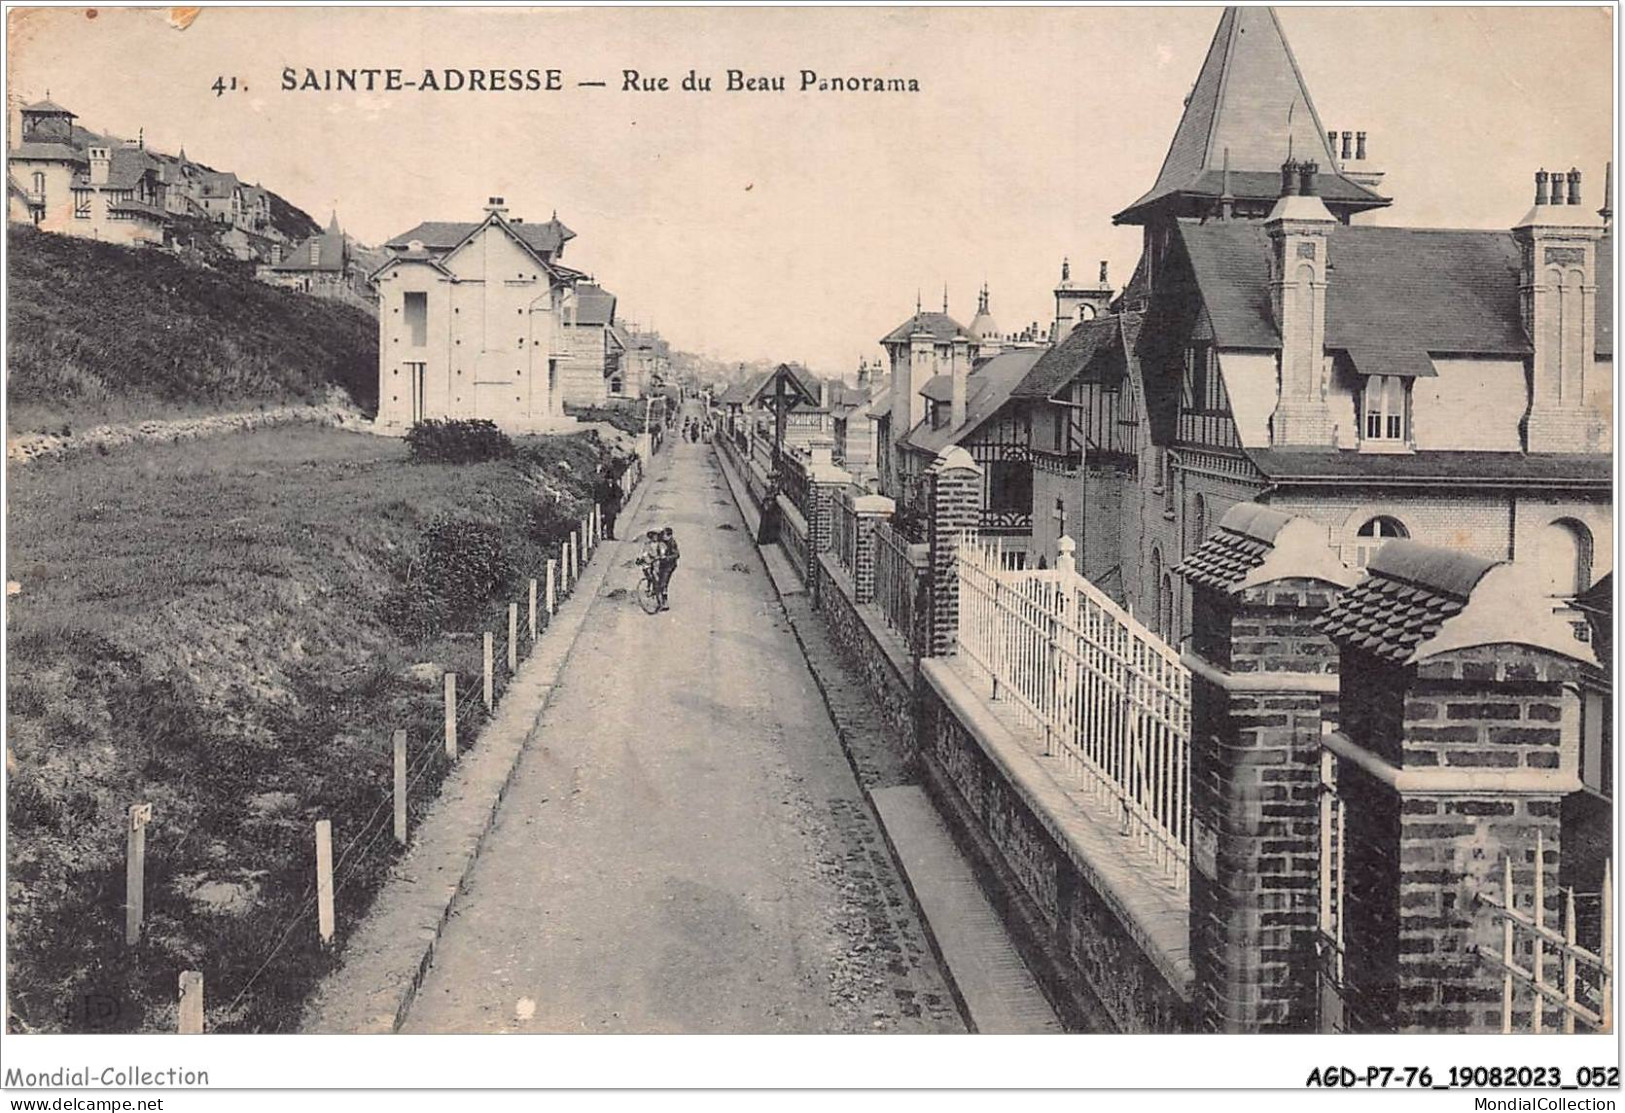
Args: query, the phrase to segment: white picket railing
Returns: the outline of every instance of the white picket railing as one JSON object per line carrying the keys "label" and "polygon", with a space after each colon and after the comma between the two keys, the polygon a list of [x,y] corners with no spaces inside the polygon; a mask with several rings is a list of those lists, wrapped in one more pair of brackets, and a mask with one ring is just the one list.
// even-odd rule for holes
{"label": "white picket railing", "polygon": [[1007,700],[1027,726],[1042,732],[1046,754],[1058,756],[1083,777],[1098,799],[1117,815],[1121,829],[1147,849],[1180,889],[1188,886],[1190,822],[1190,676],[1175,650],[1073,569],[1071,539],[1064,538],[1055,570],[1008,570],[1000,546],[966,534],[958,549],[959,611],[958,652],[992,677],[995,699]]}
{"label": "white picket railing", "polygon": [[[1479,899],[1500,930],[1500,946],[1479,946],[1480,957],[1503,975],[1502,1033],[1530,1030],[1537,1035],[1547,1031],[1612,1033],[1613,1027],[1613,888],[1611,863],[1605,863],[1601,895],[1591,894],[1600,906],[1600,920],[1589,948],[1578,941],[1575,891],[1571,888],[1563,892],[1559,924],[1548,923],[1544,838],[1538,830],[1535,843],[1533,889],[1526,902],[1514,890],[1512,856],[1504,858],[1500,895],[1480,894]],[[1527,1015],[1527,1030],[1521,1021]]]}

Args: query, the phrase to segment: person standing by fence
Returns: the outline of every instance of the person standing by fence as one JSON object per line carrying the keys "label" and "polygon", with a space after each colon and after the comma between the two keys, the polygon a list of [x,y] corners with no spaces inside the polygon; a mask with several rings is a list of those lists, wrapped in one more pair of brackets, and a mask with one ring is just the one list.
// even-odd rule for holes
{"label": "person standing by fence", "polygon": [[621,508],[623,494],[621,486],[621,479],[626,466],[617,462],[611,462],[603,467],[595,488],[595,496],[601,510],[605,540],[615,540],[615,522]]}

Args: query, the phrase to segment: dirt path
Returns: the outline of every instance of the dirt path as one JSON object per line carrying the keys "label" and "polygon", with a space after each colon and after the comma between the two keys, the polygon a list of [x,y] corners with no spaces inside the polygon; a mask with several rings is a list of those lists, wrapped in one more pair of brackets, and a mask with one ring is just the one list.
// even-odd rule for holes
{"label": "dirt path", "polygon": [[[684,551],[668,613],[648,617],[631,598],[637,568],[615,567],[528,746],[498,821],[404,1027],[410,1032],[823,1032],[964,1030],[905,890],[840,748],[807,666],[705,447],[672,439],[673,464],[652,488],[637,519],[619,524],[624,537],[655,525],[673,525]],[[636,551],[629,543],[607,557],[625,565]]]}

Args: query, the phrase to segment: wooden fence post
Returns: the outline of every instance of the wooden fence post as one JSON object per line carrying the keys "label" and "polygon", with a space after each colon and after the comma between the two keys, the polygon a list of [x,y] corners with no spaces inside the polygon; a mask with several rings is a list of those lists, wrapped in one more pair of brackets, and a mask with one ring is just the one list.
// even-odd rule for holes
{"label": "wooden fence post", "polygon": [[188,970],[179,974],[178,1034],[202,1034],[204,1030],[204,980],[202,971]]}
{"label": "wooden fence post", "polygon": [[510,675],[517,671],[518,659],[518,603],[509,603],[508,613],[507,667]]}
{"label": "wooden fence post", "polygon": [[331,820],[319,820],[315,826],[319,937],[322,944],[331,944],[334,934],[334,895]]}
{"label": "wooden fence post", "polygon": [[144,918],[145,829],[152,816],[152,804],[132,804],[128,811],[125,942],[129,946],[135,945],[139,940]]}
{"label": "wooden fence post", "polygon": [[494,635],[490,632],[485,632],[483,636],[483,697],[485,706],[488,712],[493,708],[494,702],[493,677],[494,668],[493,659],[493,649]]}
{"label": "wooden fence post", "polygon": [[559,561],[560,561],[560,592],[561,598],[567,596],[571,579],[571,569],[572,565],[571,552],[573,545],[573,537],[567,537],[561,545]]}
{"label": "wooden fence post", "polygon": [[528,630],[534,643],[538,636],[537,623],[537,582],[535,578],[530,578],[528,585]]}
{"label": "wooden fence post", "polygon": [[397,842],[404,845],[407,839],[407,731],[398,729],[393,736],[393,758],[394,834]]}
{"label": "wooden fence post", "polygon": [[446,672],[444,679],[444,710],[445,726],[444,739],[446,756],[453,761],[457,758],[457,739],[456,672]]}
{"label": "wooden fence post", "polygon": [[555,570],[557,561],[553,558],[548,558],[546,569],[546,587],[545,598],[546,612],[550,618],[554,613],[556,602]]}

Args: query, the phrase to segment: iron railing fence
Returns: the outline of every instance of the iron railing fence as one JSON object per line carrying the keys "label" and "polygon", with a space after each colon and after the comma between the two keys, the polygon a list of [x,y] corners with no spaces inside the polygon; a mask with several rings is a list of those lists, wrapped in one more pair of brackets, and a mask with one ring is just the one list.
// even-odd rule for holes
{"label": "iron railing fence", "polygon": [[1174,649],[1071,568],[1068,556],[1053,570],[1009,570],[1000,544],[966,534],[958,547],[959,652],[992,678],[995,698],[1008,700],[1028,726],[1042,733],[1046,754],[1057,755],[1081,775],[1099,801],[1117,814],[1122,832],[1135,838],[1161,866],[1175,886],[1188,889],[1190,829],[1190,675]]}

